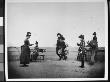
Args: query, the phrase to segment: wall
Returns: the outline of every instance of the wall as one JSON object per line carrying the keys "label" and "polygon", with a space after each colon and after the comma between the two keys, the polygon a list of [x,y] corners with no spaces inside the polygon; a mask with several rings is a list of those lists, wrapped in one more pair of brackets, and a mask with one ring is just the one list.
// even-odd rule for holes
{"label": "wall", "polygon": [[[9,61],[14,60],[19,60],[20,54],[21,52],[20,47],[8,47],[8,57]],[[106,48],[103,47],[99,48],[99,49],[96,59],[99,61],[103,62],[105,57],[105,49]],[[50,48],[52,47],[42,47],[42,49],[46,49],[46,52],[55,52],[56,48],[55,50],[55,47]],[[78,50],[77,46],[76,48],[69,48],[69,52],[77,52],[77,48]],[[90,52],[87,54],[90,55]]]}

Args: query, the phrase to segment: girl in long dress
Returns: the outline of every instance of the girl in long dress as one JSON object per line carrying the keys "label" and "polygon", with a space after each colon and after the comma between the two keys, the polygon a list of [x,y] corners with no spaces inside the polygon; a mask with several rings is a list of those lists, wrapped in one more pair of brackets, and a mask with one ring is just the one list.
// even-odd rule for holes
{"label": "girl in long dress", "polygon": [[95,62],[95,57],[97,54],[98,48],[98,44],[97,39],[96,32],[93,33],[94,36],[92,42],[92,46],[93,44],[91,54],[92,54],[91,59],[91,64],[94,64]]}
{"label": "girl in long dress", "polygon": [[39,55],[39,51],[38,42],[36,41],[35,45],[36,45],[33,50],[31,56],[31,60],[30,58],[31,62],[33,60],[37,60],[37,58]]}
{"label": "girl in long dress", "polygon": [[80,46],[80,50],[79,54],[81,59],[81,66],[79,67],[84,68],[84,62],[86,57],[86,53],[85,44],[84,35],[80,35],[79,37],[80,39],[80,43],[77,43],[78,46]]}
{"label": "girl in long dress", "polygon": [[21,46],[21,53],[20,60],[20,64],[24,64],[22,65],[27,66],[26,64],[29,64],[30,60],[30,50],[29,46],[32,46],[34,44],[30,44],[29,39],[31,35],[31,33],[29,32],[27,32],[26,39],[24,40],[24,44],[25,45]]}

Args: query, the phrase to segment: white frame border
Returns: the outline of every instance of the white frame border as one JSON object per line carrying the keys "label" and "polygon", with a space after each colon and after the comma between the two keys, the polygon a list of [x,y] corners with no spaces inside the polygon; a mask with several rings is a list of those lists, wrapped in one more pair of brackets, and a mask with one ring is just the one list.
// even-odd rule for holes
{"label": "white frame border", "polygon": [[[5,0],[5,71],[6,81],[89,81],[92,80],[90,81],[104,80],[108,80],[108,7],[107,0],[10,0]],[[25,79],[8,79],[8,69],[7,54],[7,3],[16,3],[16,2],[17,1],[17,3],[21,2],[26,2],[24,3],[29,2],[86,2],[90,1],[91,2],[102,2],[100,1],[105,2],[105,56],[106,54],[105,59],[105,77],[103,78],[54,78],[56,79],[51,78],[47,78],[43,79],[45,78],[37,79],[39,78],[35,79],[27,79],[29,78]]]}

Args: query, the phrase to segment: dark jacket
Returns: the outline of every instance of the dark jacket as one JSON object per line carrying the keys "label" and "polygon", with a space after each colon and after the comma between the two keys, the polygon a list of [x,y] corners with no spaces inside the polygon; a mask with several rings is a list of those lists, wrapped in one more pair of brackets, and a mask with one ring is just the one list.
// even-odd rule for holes
{"label": "dark jacket", "polygon": [[97,36],[94,36],[93,39],[94,40],[97,42]]}

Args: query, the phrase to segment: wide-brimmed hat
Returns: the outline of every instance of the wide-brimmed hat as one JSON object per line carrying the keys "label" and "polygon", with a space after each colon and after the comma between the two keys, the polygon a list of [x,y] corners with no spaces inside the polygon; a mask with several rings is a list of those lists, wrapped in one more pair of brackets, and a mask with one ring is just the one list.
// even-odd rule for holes
{"label": "wide-brimmed hat", "polygon": [[27,32],[26,36],[31,36],[31,32]]}
{"label": "wide-brimmed hat", "polygon": [[81,35],[78,37],[84,39],[84,35]]}
{"label": "wide-brimmed hat", "polygon": [[96,35],[96,32],[94,32],[93,35]]}
{"label": "wide-brimmed hat", "polygon": [[57,37],[58,35],[62,36],[61,35],[60,33],[57,33]]}

